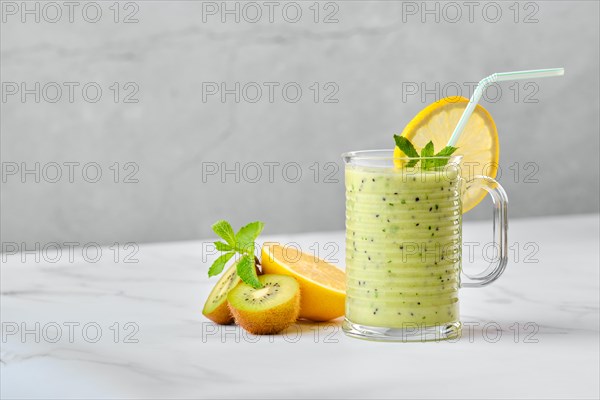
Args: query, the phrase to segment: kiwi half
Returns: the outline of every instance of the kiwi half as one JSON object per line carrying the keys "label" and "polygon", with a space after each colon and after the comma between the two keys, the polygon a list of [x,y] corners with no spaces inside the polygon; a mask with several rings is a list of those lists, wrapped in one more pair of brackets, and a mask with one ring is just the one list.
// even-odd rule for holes
{"label": "kiwi half", "polygon": [[227,295],[230,291],[232,289],[238,285],[241,280],[236,272],[237,263],[234,263],[221,277],[213,288],[206,301],[202,313],[205,316],[217,324],[227,325],[233,323],[234,320],[227,305]]}
{"label": "kiwi half", "polygon": [[298,317],[300,308],[300,286],[294,277],[272,274],[266,274],[258,277],[263,287],[256,289],[249,285],[241,283],[229,292],[227,298],[230,310],[234,317],[236,323],[252,334],[272,334],[280,332],[295,322]]}

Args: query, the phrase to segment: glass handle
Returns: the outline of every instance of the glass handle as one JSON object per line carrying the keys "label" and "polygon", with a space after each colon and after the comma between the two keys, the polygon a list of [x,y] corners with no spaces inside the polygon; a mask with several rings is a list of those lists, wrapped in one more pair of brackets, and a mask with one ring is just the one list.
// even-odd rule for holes
{"label": "glass handle", "polygon": [[492,199],[493,205],[493,240],[494,246],[498,251],[498,258],[490,263],[486,270],[473,276],[464,274],[468,280],[461,279],[461,287],[480,287],[489,284],[497,279],[505,270],[508,260],[508,243],[507,239],[508,223],[508,214],[507,216],[508,202],[506,192],[498,182],[491,178],[486,176],[476,176],[467,183],[465,191],[482,189],[488,192]]}

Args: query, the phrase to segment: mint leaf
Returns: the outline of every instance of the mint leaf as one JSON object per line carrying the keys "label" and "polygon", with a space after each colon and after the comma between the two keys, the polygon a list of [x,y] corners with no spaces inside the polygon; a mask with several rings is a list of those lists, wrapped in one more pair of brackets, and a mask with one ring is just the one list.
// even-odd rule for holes
{"label": "mint leaf", "polygon": [[[458,148],[456,147],[450,146],[446,146],[446,147],[436,154],[435,153],[435,157],[448,157],[454,153]],[[447,164],[449,160],[447,159],[434,159],[432,163],[431,167],[436,168],[442,167],[446,165]]]}
{"label": "mint leaf", "polygon": [[259,221],[255,221],[248,224],[240,229],[235,236],[235,245],[237,250],[243,253],[252,255],[253,257],[254,251],[254,247],[255,241],[263,229],[264,227],[264,223]]}
{"label": "mint leaf", "polygon": [[419,155],[412,143],[406,138],[398,135],[394,135],[394,139],[397,147],[408,157],[419,157]]}
{"label": "mint leaf", "polygon": [[223,270],[226,263],[232,258],[235,253],[235,252],[232,251],[224,254],[217,258],[213,263],[209,269],[208,274],[209,278],[210,277],[220,274]]}
{"label": "mint leaf", "polygon": [[[422,158],[429,157],[433,157],[434,153],[434,146],[432,141],[429,141],[421,150],[421,156]],[[423,159],[422,161],[421,159],[421,165],[422,169],[428,169],[432,164],[432,160]]]}
{"label": "mint leaf", "polygon": [[234,246],[233,248],[231,245],[218,241],[216,242],[214,242],[214,244],[217,250],[220,251],[229,251],[234,250]]}
{"label": "mint leaf", "polygon": [[[394,135],[394,140],[395,138],[396,145],[407,157],[416,158],[420,157],[413,144],[406,138],[398,135]],[[419,160],[415,159],[410,161],[406,164],[406,167],[411,168],[417,164]]]}
{"label": "mint leaf", "polygon": [[219,220],[214,224],[212,226],[213,231],[219,236],[225,240],[230,246],[235,246],[235,237],[234,232],[231,226],[227,221],[223,220]]}
{"label": "mint leaf", "polygon": [[432,141],[430,141],[422,148],[421,153],[421,157],[432,157],[434,154],[434,146]]}
{"label": "mint leaf", "polygon": [[236,268],[238,276],[240,277],[243,282],[251,286],[256,289],[260,288],[263,286],[258,279],[255,266],[254,257],[249,255],[244,255],[239,261]]}
{"label": "mint leaf", "polygon": [[451,146],[447,146],[444,148],[434,156],[439,157],[446,157],[451,155],[459,148]]}

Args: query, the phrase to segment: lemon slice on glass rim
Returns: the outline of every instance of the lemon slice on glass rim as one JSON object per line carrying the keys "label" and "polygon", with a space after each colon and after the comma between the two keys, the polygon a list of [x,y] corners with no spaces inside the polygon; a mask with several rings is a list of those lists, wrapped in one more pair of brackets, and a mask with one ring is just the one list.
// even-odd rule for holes
{"label": "lemon slice on glass rim", "polygon": [[[458,149],[454,154],[463,156],[461,164],[463,178],[468,181],[476,175],[483,175],[495,178],[498,170],[499,154],[499,143],[496,125],[488,111],[482,105],[477,105],[456,145]],[[456,96],[443,98],[431,104],[419,112],[406,126],[401,135],[411,141],[418,150],[424,147],[429,141],[433,142],[436,151],[443,149],[447,144],[469,100],[463,97]],[[462,197],[464,214],[475,207],[488,193],[482,189],[467,191]],[[395,158],[407,156],[396,146],[393,154]]]}

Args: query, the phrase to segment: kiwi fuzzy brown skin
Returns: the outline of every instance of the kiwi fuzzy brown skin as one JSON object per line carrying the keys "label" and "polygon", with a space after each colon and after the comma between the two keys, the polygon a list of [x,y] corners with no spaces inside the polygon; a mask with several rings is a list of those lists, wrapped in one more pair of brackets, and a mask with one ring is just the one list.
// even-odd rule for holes
{"label": "kiwi fuzzy brown skin", "polygon": [[234,319],[229,309],[227,302],[226,301],[221,304],[213,311],[209,313],[203,312],[203,315],[217,324],[222,325],[229,325],[234,323]]}
{"label": "kiwi fuzzy brown skin", "polygon": [[[285,302],[268,309],[253,311],[240,309],[235,307],[235,300],[228,296],[228,304],[230,311],[234,318],[236,323],[249,332],[258,335],[279,333],[290,326],[297,320],[300,309],[300,291],[299,286],[295,279],[290,277],[283,277],[287,279],[294,279],[295,285],[295,292],[291,298]],[[242,289],[253,290],[257,290],[244,283],[240,283],[236,288],[238,290]],[[282,275],[267,274],[260,277],[281,277]]]}

